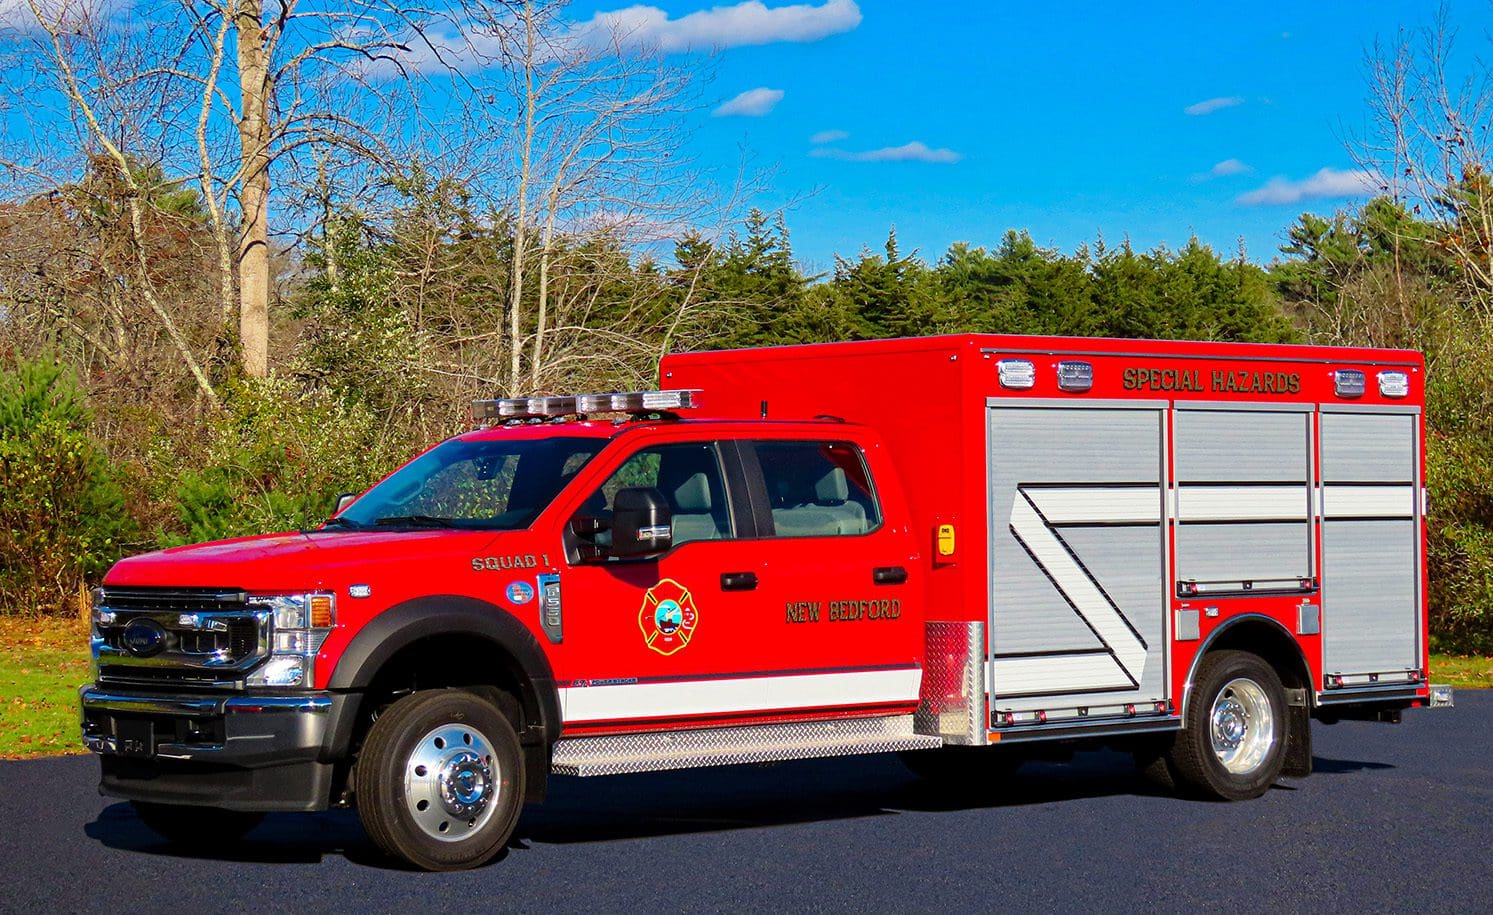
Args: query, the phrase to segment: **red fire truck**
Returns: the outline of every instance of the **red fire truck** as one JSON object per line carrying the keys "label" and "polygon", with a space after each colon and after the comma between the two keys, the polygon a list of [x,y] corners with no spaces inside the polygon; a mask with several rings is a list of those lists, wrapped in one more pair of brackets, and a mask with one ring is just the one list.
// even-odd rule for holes
{"label": "red fire truck", "polygon": [[990,780],[1032,754],[1088,742],[1129,748],[1152,773],[1197,796],[1243,800],[1311,769],[1310,720],[1398,719],[1403,709],[1451,704],[1451,690],[1427,683],[1422,360],[1416,352],[1289,346],[963,335],[667,356],[659,391],[479,401],[478,428],[437,445],[339,509],[322,528],[177,548],[126,559],[110,570],[94,604],[95,683],[82,690],[84,742],[100,755],[104,795],[129,799],[147,824],[174,841],[239,836],[265,811],[352,805],[380,848],[428,870],[476,866],[504,847],[525,801],[542,801],[549,774],[585,776],[897,750],[915,773]]}

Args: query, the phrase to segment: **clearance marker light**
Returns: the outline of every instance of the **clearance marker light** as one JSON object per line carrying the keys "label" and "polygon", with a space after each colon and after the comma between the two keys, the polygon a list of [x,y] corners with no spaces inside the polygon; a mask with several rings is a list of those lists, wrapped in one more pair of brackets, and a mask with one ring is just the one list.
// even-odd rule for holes
{"label": "clearance marker light", "polygon": [[1403,398],[1409,395],[1409,378],[1407,373],[1400,371],[1380,371],[1377,376],[1379,392],[1383,396],[1393,398]]}
{"label": "clearance marker light", "polygon": [[1059,389],[1068,392],[1080,393],[1090,390],[1093,385],[1093,367],[1090,363],[1081,361],[1060,361],[1057,365],[1057,379]]}
{"label": "clearance marker light", "polygon": [[1353,369],[1340,369],[1333,372],[1335,391],[1337,396],[1345,398],[1358,398],[1364,395],[1366,388],[1365,373],[1359,370]]}
{"label": "clearance marker light", "polygon": [[1036,377],[1035,366],[1031,361],[1022,359],[1001,359],[998,364],[999,384],[1004,388],[1017,390],[1034,388]]}

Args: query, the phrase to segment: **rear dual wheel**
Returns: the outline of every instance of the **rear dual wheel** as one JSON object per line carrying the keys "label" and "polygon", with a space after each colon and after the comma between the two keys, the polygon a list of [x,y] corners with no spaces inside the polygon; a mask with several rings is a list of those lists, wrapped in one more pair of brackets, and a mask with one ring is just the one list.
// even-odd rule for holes
{"label": "rear dual wheel", "polygon": [[386,853],[427,871],[463,870],[483,864],[503,849],[517,822],[524,793],[524,773],[519,743],[511,723],[493,704],[472,693],[453,689],[419,691],[394,703],[377,718],[369,732],[354,773],[354,790],[358,813],[370,838]]}
{"label": "rear dual wheel", "polygon": [[1257,655],[1240,651],[1219,651],[1206,655],[1200,666],[1182,729],[1165,758],[1167,772],[1184,787],[1206,797],[1224,800],[1243,800],[1261,796],[1280,778],[1284,765],[1286,714],[1283,686],[1274,669]]}

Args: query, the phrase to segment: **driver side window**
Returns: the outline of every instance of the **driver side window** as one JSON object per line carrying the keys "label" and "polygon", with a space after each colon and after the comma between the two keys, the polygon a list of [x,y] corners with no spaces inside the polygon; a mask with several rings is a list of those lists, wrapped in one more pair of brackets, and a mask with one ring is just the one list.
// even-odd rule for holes
{"label": "driver side window", "polygon": [[579,514],[606,520],[611,518],[617,493],[624,488],[650,488],[656,490],[672,511],[673,544],[698,540],[727,539],[735,536],[717,450],[714,442],[691,442],[656,446],[640,451],[625,461],[611,477],[584,502]]}

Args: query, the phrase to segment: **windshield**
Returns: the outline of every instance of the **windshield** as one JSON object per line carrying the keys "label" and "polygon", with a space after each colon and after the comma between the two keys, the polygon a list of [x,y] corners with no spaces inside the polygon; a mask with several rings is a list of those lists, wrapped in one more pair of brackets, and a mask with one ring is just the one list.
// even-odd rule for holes
{"label": "windshield", "polygon": [[445,527],[488,530],[509,530],[527,527],[580,469],[605,443],[604,439],[557,437],[521,440],[448,440],[427,452],[385,479],[329,523],[330,527],[359,528],[376,527],[401,528]]}

